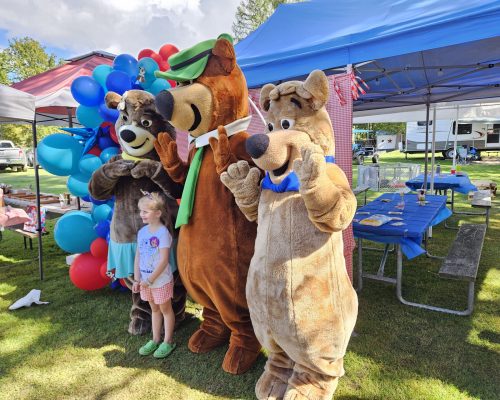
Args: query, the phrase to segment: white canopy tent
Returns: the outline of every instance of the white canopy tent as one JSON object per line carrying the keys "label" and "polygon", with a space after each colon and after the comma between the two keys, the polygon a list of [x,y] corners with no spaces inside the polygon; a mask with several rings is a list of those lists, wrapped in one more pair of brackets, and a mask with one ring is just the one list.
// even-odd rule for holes
{"label": "white canopy tent", "polygon": [[[36,98],[32,95],[4,85],[0,85],[0,123],[29,123],[32,127],[34,149],[37,146],[35,113],[36,105]],[[41,280],[43,280],[42,243],[42,235],[40,209],[40,194],[38,168],[35,167],[36,193],[37,215],[38,249],[39,271]],[[35,160],[35,166],[37,164]]]}
{"label": "white canopy tent", "polygon": [[0,123],[13,123],[21,121],[22,122],[32,122],[35,116],[35,96],[10,87],[5,85],[0,85]]}
{"label": "white canopy tent", "polygon": [[[500,98],[496,98],[484,99],[480,101],[476,100],[438,103],[431,105],[436,108],[437,119],[455,119],[457,115],[457,105],[459,108],[459,121],[468,121],[487,122],[500,120]],[[424,103],[423,105],[371,110],[355,111],[353,114],[353,124],[369,123],[425,121],[426,115],[426,108]]]}

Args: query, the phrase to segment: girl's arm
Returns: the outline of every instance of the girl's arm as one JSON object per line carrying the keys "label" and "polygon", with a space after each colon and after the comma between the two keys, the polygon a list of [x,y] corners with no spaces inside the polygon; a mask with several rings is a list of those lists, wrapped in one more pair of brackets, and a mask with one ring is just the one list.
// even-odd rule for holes
{"label": "girl's arm", "polygon": [[134,263],[134,282],[132,288],[133,292],[138,292],[139,290],[141,275],[140,276],[139,257],[139,249],[138,247],[135,254]]}
{"label": "girl's arm", "polygon": [[165,269],[167,268],[169,260],[169,254],[170,248],[159,248],[160,258],[158,262],[155,267],[154,271],[150,276],[148,279],[150,284],[153,284],[154,282]]}
{"label": "girl's arm", "polygon": [[138,247],[135,254],[134,265],[134,281],[139,282],[140,282],[141,277],[139,263],[139,250]]}

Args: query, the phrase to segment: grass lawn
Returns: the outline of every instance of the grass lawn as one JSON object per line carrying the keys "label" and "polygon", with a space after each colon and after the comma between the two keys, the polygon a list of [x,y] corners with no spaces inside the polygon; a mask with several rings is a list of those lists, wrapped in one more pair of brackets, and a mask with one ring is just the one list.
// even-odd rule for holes
{"label": "grass lawn", "polygon": [[[23,249],[21,237],[6,231],[0,245],[0,399],[175,399],[254,399],[254,384],[263,370],[265,359],[264,354],[253,369],[243,376],[230,376],[220,369],[226,347],[207,355],[194,355],[186,349],[187,340],[198,324],[199,309],[192,303],[188,309],[192,319],[175,334],[179,346],[169,358],[162,361],[140,357],[136,351],[146,340],[141,337],[132,337],[126,332],[130,302],[128,294],[105,289],[95,292],[84,292],[74,287],[69,279],[64,252],[57,247],[51,235],[44,237],[45,281],[39,282],[37,267],[31,263],[31,252]],[[360,304],[355,336],[351,340],[345,360],[346,375],[341,379],[335,399],[351,400],[424,399],[448,400],[467,399],[497,399],[500,391],[500,272],[498,268],[500,228],[499,202],[495,201],[490,220],[477,279],[475,311],[471,317],[459,317],[404,306],[397,301],[394,287],[366,280],[359,298]],[[405,285],[403,289],[406,299],[449,307],[466,307],[467,286],[465,282],[443,280],[437,276],[440,261],[419,257],[413,261],[404,260]],[[42,300],[50,301],[49,305],[32,307],[11,312],[6,309],[15,300],[34,288],[42,289]],[[441,226],[435,228],[429,251],[444,256],[456,233]],[[500,165],[477,164],[463,168],[474,179],[489,179],[500,183]],[[49,176],[42,170],[42,191],[60,193],[65,191],[65,178]],[[0,173],[0,181],[24,187],[34,173],[31,169],[26,173]],[[376,272],[380,254],[366,251],[364,267]],[[450,222],[483,222],[485,217],[453,216]],[[389,153],[382,158],[382,162],[395,162],[403,160],[398,153]],[[460,193],[457,197],[458,208],[471,210]],[[395,259],[391,256],[386,269],[389,274],[395,274]],[[423,156],[410,156],[408,162],[422,162]],[[48,221],[48,230],[53,232],[54,221]],[[445,171],[452,163],[440,161]]]}

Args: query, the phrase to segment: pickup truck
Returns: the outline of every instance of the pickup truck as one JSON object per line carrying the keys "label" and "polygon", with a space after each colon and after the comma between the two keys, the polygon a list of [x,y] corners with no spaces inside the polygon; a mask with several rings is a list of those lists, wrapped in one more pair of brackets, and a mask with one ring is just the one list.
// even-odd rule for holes
{"label": "pickup truck", "polygon": [[14,171],[22,171],[27,169],[27,164],[26,155],[24,151],[20,148],[16,147],[12,141],[6,140],[0,140],[0,171],[5,169],[9,167]]}

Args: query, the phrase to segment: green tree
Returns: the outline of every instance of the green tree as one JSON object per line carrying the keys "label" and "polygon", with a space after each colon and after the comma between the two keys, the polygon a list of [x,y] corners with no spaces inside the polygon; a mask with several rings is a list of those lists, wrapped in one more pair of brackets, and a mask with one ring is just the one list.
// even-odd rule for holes
{"label": "green tree", "polygon": [[0,84],[3,84],[8,85],[9,83],[7,69],[3,67],[6,65],[6,55],[4,51],[0,51]]}
{"label": "green tree", "polygon": [[38,74],[57,66],[60,62],[54,54],[48,54],[43,46],[37,41],[28,37],[16,38],[9,40],[9,46],[2,51],[0,58],[0,79],[2,83],[14,83]]}
{"label": "green tree", "polygon": [[[0,83],[9,85],[25,79],[43,72],[60,64],[63,60],[58,60],[54,54],[48,54],[43,46],[37,41],[28,37],[16,38],[9,40],[9,46],[0,52]],[[0,124],[0,139],[11,140],[18,146],[23,147],[32,147],[32,138],[31,125]],[[43,127],[37,127],[38,138],[39,140],[51,133],[54,133],[59,128],[45,126]]]}
{"label": "green tree", "polygon": [[237,41],[241,40],[247,36],[250,33],[259,27],[274,11],[279,4],[297,2],[297,0],[242,0],[237,9],[235,17],[236,19],[232,26],[233,33]]}

